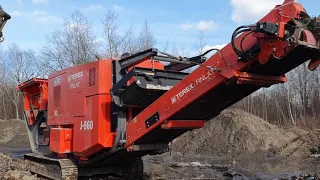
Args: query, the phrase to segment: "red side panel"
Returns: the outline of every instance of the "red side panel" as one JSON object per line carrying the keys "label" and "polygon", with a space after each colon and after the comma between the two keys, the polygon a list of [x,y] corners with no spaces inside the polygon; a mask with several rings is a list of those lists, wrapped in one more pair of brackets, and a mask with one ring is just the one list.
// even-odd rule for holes
{"label": "red side panel", "polygon": [[[76,153],[76,155],[86,157],[104,148],[108,148],[112,146],[114,138],[114,133],[111,132],[110,122],[111,115],[110,111],[111,107],[111,97],[110,92],[112,77],[111,72],[112,74],[112,61],[104,60],[100,60],[98,61],[62,70],[53,74],[49,78],[49,94],[48,125],[52,126],[72,128],[73,130],[73,147],[72,152]],[[54,149],[59,149],[58,147]]]}
{"label": "red side panel", "polygon": [[50,150],[59,154],[68,153],[72,152],[72,144],[73,136],[72,129],[70,128],[51,128],[50,131]]}
{"label": "red side panel", "polygon": [[110,133],[111,125],[109,118],[111,113],[110,112],[111,108],[109,103],[111,99],[110,95],[103,94],[105,95],[101,95],[91,96],[86,98],[86,113],[85,117],[77,117],[76,121],[81,123],[75,123],[74,128],[74,148],[75,152],[83,152],[81,153],[83,156],[87,156],[97,151],[92,149],[96,149],[96,146],[103,147],[112,147],[114,135]]}

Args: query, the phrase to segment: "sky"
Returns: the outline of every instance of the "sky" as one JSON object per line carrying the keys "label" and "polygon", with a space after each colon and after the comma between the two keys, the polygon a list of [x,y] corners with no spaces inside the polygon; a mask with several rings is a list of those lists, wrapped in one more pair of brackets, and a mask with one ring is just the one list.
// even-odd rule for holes
{"label": "sky", "polygon": [[[45,43],[45,35],[51,33],[62,25],[63,21],[63,17],[67,17],[75,10],[81,10],[88,19],[94,22],[94,30],[98,39],[103,38],[102,32],[103,28],[101,22],[107,10],[111,8],[118,13],[120,28],[123,31],[131,26],[137,34],[140,30],[146,20],[157,40],[155,47],[161,49],[165,47],[167,42],[169,42],[169,49],[174,44],[179,48],[184,48],[188,55],[196,55],[195,45],[198,37],[199,31],[203,31],[207,39],[207,43],[206,48],[213,47],[221,47],[230,42],[232,32],[240,25],[254,23],[265,15],[278,4],[282,4],[284,0],[200,0],[196,1],[192,0],[164,0],[160,1],[144,0],[59,0],[1,0],[0,4],[13,18],[8,22],[3,32],[5,37],[5,42],[1,44],[5,47],[12,43],[17,43],[21,48],[26,49],[31,48],[38,52],[41,48],[41,44]],[[310,15],[319,15],[320,0],[299,0]]]}

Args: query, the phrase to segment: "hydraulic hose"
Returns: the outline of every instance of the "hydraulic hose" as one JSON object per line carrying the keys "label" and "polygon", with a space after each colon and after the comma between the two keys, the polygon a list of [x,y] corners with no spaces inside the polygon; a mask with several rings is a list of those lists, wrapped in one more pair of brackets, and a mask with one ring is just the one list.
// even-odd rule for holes
{"label": "hydraulic hose", "polygon": [[238,35],[243,33],[246,32],[250,31],[252,30],[248,27],[250,26],[241,26],[237,28],[234,32],[232,36],[231,43],[234,50],[238,56],[242,58],[246,59],[249,57],[244,53],[246,52],[241,51],[236,44],[235,41]]}
{"label": "hydraulic hose", "polygon": [[200,56],[204,56],[212,51],[220,51],[220,49],[214,48],[208,50],[207,51],[200,55]]}
{"label": "hydraulic hose", "polygon": [[[246,25],[238,27],[233,33],[231,40],[231,43],[234,50],[237,55],[242,59],[246,60],[251,58],[253,56],[250,54],[246,53],[243,49],[243,43],[245,38],[252,33],[256,31],[255,30],[257,25],[255,24],[251,24],[253,25]],[[246,32],[250,32],[249,33],[245,35],[242,39],[240,43],[240,50],[236,43],[236,38],[241,34]]]}

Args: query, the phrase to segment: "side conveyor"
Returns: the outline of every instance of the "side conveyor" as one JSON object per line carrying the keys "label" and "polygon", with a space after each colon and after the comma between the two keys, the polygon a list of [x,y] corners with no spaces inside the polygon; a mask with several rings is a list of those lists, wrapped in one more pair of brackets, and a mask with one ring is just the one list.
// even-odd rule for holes
{"label": "side conveyor", "polygon": [[[204,63],[146,108],[130,121],[126,124],[126,142],[125,146],[128,150],[132,149],[132,145],[169,142],[188,130],[200,127],[202,123],[217,115],[223,110],[252,93],[263,87],[268,87],[274,84],[287,82],[284,74],[295,68],[301,64],[311,59],[311,61],[318,60],[313,58],[320,57],[319,43],[311,32],[306,29],[298,28],[294,29],[283,24],[290,23],[291,19],[279,18],[274,17],[276,12],[281,8],[287,10],[281,15],[277,13],[277,16],[292,16],[292,18],[299,18],[299,14],[303,14],[303,9],[299,8],[299,4],[292,1],[287,1],[283,5],[276,8],[260,21],[273,23],[277,26],[282,23],[282,29],[280,33],[273,33],[279,37],[270,36],[270,32],[265,32],[266,29],[261,30],[260,28],[270,24],[264,23],[260,23],[258,27],[259,31],[244,33],[238,37],[231,43],[215,54]],[[252,57],[247,59],[235,52],[235,46],[237,46]],[[174,127],[167,129],[168,123],[174,124]],[[294,7],[297,9],[288,9],[288,7]],[[288,35],[284,38],[285,30]],[[292,15],[293,10],[297,12]]]}

